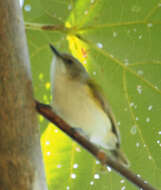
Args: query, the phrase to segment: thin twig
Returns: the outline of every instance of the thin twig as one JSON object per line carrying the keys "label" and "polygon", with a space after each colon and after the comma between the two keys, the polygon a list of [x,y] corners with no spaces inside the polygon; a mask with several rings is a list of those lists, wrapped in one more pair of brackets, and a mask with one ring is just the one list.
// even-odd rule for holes
{"label": "thin twig", "polygon": [[104,151],[99,149],[97,146],[92,143],[85,137],[80,134],[64,121],[55,113],[54,113],[49,105],[46,105],[41,103],[36,100],[35,99],[36,107],[37,111],[47,119],[56,125],[69,136],[73,139],[100,161],[102,165],[106,165],[111,167],[112,168],[117,172],[128,179],[131,182],[140,188],[141,188],[144,190],[156,190],[156,189],[136,175],[127,168],[123,166],[116,161],[113,160],[109,157],[107,155]]}

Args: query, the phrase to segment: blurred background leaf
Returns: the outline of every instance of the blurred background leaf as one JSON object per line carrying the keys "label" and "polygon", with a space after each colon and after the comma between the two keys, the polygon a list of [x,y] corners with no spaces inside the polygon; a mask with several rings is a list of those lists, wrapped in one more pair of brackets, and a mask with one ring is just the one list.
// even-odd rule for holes
{"label": "blurred background leaf", "polygon": [[[52,43],[55,47],[61,51],[71,53],[76,57],[84,64],[91,76],[103,89],[110,103],[117,120],[120,129],[122,140],[121,147],[126,154],[131,164],[129,168],[161,190],[161,92],[161,1],[155,0],[148,1],[144,0],[137,0],[133,1],[129,0],[120,1],[112,0],[41,0],[25,0],[24,2],[21,0],[21,6],[23,10],[29,49],[30,55],[33,78],[33,84],[36,98],[45,103],[49,104],[51,100],[50,89],[50,66],[52,58],[52,53],[49,48],[48,44]],[[41,141],[45,164],[47,178],[49,189],[63,190],[83,190],[108,190],[123,190],[127,189],[134,190],[137,188],[107,167],[107,172],[102,172],[100,164],[88,153],[58,129],[39,115],[41,134]]]}

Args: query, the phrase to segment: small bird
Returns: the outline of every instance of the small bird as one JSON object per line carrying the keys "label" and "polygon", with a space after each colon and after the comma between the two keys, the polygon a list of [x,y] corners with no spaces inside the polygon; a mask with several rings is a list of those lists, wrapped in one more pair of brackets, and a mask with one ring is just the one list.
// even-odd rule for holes
{"label": "small bird", "polygon": [[54,55],[51,66],[51,86],[52,100],[51,105],[53,110],[64,120],[71,126],[86,135],[90,141],[103,149],[114,159],[125,166],[128,166],[128,162],[125,156],[120,150],[120,134],[113,115],[105,98],[99,86],[95,84],[82,64],[75,58],[69,54],[61,53],[52,45],[50,43],[50,47]]}

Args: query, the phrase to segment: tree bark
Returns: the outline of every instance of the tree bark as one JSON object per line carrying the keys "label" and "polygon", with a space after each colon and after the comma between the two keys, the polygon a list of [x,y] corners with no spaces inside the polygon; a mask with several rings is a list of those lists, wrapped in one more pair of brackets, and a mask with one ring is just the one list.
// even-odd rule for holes
{"label": "tree bark", "polygon": [[26,40],[23,20],[21,11],[18,0],[2,0],[0,3],[0,189],[3,190],[43,190],[47,189],[46,185],[43,165],[40,144],[39,130],[33,97],[32,83]]}

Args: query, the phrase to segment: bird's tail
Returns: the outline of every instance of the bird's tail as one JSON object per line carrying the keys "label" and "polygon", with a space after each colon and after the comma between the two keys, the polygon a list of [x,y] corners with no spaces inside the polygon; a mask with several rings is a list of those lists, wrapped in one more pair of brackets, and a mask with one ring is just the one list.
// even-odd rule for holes
{"label": "bird's tail", "polygon": [[121,164],[126,167],[129,167],[129,162],[126,157],[120,150],[121,149],[115,149],[117,150],[112,150],[110,151],[111,153],[112,158],[117,161]]}

